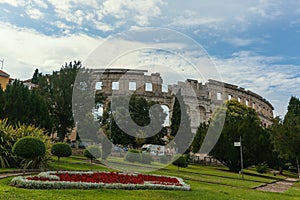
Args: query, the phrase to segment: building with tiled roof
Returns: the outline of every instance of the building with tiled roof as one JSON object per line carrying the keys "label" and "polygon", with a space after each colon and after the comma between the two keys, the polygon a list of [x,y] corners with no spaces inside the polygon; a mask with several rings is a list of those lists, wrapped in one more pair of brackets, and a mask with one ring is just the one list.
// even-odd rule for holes
{"label": "building with tiled roof", "polygon": [[10,75],[5,72],[2,70],[0,70],[0,84],[3,90],[5,90],[7,85],[8,84],[9,84],[10,79]]}

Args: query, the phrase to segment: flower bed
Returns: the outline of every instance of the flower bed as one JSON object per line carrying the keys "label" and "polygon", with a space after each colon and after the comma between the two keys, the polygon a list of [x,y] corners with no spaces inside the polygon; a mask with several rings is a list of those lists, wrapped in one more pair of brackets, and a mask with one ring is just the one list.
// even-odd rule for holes
{"label": "flower bed", "polygon": [[182,179],[175,177],[153,175],[139,174],[132,174],[112,172],[78,172],[74,171],[54,172],[43,172],[35,176],[28,176],[24,177],[22,176],[16,177],[11,181],[11,185],[16,187],[38,189],[88,189],[99,188],[122,189],[155,189],[178,190],[190,190],[190,186],[184,183]]}

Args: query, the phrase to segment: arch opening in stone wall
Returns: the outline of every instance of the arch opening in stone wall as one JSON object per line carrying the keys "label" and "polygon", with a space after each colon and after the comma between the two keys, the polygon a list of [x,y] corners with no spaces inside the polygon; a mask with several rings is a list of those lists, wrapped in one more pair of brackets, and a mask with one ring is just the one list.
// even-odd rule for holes
{"label": "arch opening in stone wall", "polygon": [[199,109],[200,117],[200,123],[202,123],[206,121],[206,111],[205,107],[200,105],[198,108]]}
{"label": "arch opening in stone wall", "polygon": [[163,109],[163,112],[167,114],[167,115],[164,121],[163,126],[166,127],[170,126],[170,122],[171,118],[170,119],[171,113],[170,114],[171,110],[168,105],[164,104],[161,104],[161,108]]}

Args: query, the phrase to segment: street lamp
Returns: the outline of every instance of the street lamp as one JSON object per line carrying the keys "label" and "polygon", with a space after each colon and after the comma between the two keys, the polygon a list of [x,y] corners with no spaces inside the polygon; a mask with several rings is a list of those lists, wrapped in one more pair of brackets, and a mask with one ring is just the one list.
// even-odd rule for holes
{"label": "street lamp", "polygon": [[241,165],[241,169],[242,179],[244,179],[243,166],[243,155],[242,142],[242,138],[240,135],[240,141],[238,142],[234,142],[234,146],[236,147],[240,147],[240,151]]}

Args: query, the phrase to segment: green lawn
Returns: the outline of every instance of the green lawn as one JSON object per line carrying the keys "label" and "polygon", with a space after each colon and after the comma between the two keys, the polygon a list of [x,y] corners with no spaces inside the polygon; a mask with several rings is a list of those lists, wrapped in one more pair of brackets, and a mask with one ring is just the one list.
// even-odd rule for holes
{"label": "green lawn", "polygon": [[[271,174],[262,175],[251,169],[246,170],[245,180],[241,180],[238,174],[230,172],[224,167],[201,166],[191,165],[187,168],[177,171],[177,167],[173,166],[169,166],[153,173],[182,177],[186,183],[191,184],[191,191],[173,191],[151,190],[136,190],[132,191],[124,190],[100,189],[88,190],[34,190],[17,188],[9,186],[11,178],[0,179],[0,199],[31,199],[45,199],[49,200],[54,199],[58,200],[61,199],[70,199],[74,200],[79,199],[123,199],[121,200],[137,199],[141,200],[146,199],[159,199],[163,200],[167,199],[178,199],[182,200],[187,199],[231,199],[264,199],[268,200],[279,199],[285,200],[294,199],[300,199],[300,184],[296,183],[294,186],[284,193],[273,193],[254,190],[252,188],[262,184],[271,182],[284,177],[282,176],[274,176]],[[63,158],[59,168],[66,170],[90,170],[90,165],[86,161],[79,157],[72,157],[68,158]],[[93,165],[92,170],[111,170],[100,165]],[[52,170],[58,167],[56,161],[50,164]],[[4,170],[0,168],[0,172],[4,172]]]}

